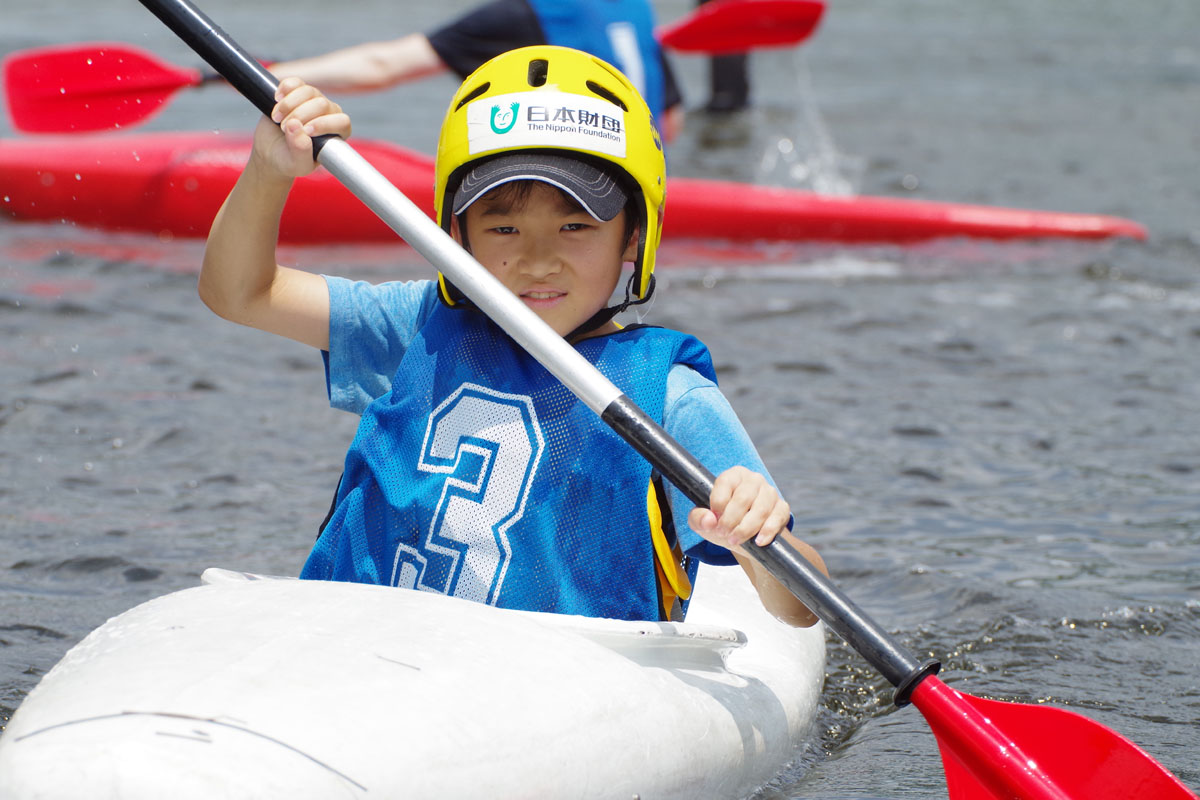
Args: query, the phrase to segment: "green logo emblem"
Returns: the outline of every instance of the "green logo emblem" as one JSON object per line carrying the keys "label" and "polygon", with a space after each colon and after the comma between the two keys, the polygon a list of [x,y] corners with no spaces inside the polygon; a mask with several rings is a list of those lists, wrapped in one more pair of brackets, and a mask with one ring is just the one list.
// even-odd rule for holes
{"label": "green logo emblem", "polygon": [[497,134],[504,134],[510,131],[516,123],[518,112],[520,106],[519,102],[513,102],[507,110],[497,106],[492,106],[490,117],[490,125],[492,130]]}

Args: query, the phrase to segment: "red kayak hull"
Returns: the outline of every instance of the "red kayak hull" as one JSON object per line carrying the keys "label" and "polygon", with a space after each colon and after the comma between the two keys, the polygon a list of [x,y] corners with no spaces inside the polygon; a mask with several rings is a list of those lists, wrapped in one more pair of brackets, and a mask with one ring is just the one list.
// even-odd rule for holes
{"label": "red kayak hull", "polygon": [[[251,144],[250,136],[195,132],[58,136],[0,140],[0,210],[21,221],[63,221],[100,229],[148,232],[164,237],[202,237],[247,160]],[[1145,239],[1146,229],[1133,221],[1111,216],[1028,210],[868,196],[832,197],[801,190],[686,178],[670,178],[668,184],[664,237],[757,241],[911,242],[939,237],[1033,238],[1048,237],[1101,238],[1120,236]],[[396,236],[327,172],[321,170],[296,182],[282,218],[280,240],[292,243],[372,242],[393,240]],[[434,164],[430,157],[383,142],[355,139],[356,149],[423,210],[432,215]]]}

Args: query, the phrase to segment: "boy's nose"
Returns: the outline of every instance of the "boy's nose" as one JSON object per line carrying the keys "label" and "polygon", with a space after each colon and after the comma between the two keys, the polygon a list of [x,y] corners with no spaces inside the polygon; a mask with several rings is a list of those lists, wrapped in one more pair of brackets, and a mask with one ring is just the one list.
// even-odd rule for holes
{"label": "boy's nose", "polygon": [[563,266],[561,257],[553,248],[542,246],[532,246],[521,257],[521,267],[524,274],[533,277],[542,277],[560,272]]}

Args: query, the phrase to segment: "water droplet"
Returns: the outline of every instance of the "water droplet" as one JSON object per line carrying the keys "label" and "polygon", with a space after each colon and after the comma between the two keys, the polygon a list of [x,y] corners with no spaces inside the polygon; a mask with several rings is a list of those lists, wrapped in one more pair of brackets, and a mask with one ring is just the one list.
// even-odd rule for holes
{"label": "water droplet", "polygon": [[75,178],[77,181],[81,181],[82,177],[80,173],[75,173]]}
{"label": "water droplet", "polygon": [[112,445],[113,449],[121,449],[124,444],[123,439],[117,438],[112,439]]}
{"label": "water droplet", "polygon": [[92,462],[85,462],[84,467],[83,465],[84,470],[89,472],[94,470],[94,466]]}
{"label": "water droplet", "polygon": [[89,57],[89,58],[86,59],[86,63],[89,65],[92,65],[93,63],[93,59]]}

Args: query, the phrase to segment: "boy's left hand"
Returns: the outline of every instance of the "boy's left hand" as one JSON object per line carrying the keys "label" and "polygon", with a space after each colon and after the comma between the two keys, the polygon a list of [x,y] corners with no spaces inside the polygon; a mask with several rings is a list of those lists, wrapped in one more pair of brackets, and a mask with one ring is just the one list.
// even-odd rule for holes
{"label": "boy's left hand", "polygon": [[743,543],[753,539],[757,545],[768,545],[780,531],[785,530],[790,517],[790,507],[762,475],[740,466],[735,466],[722,473],[716,478],[710,498],[710,508],[695,507],[689,514],[689,525],[707,540],[739,552]]}
{"label": "boy's left hand", "polygon": [[757,545],[767,545],[780,535],[806,559],[823,573],[828,574],[821,557],[808,545],[785,530],[790,518],[790,508],[764,476],[738,465],[724,472],[716,478],[710,497],[710,508],[695,508],[690,512],[688,520],[691,527],[707,540],[730,549],[754,586],[765,608],[778,619],[792,626],[807,627],[817,622],[817,617],[785,586],[769,573],[765,566],[744,549],[743,544],[753,539]]}

